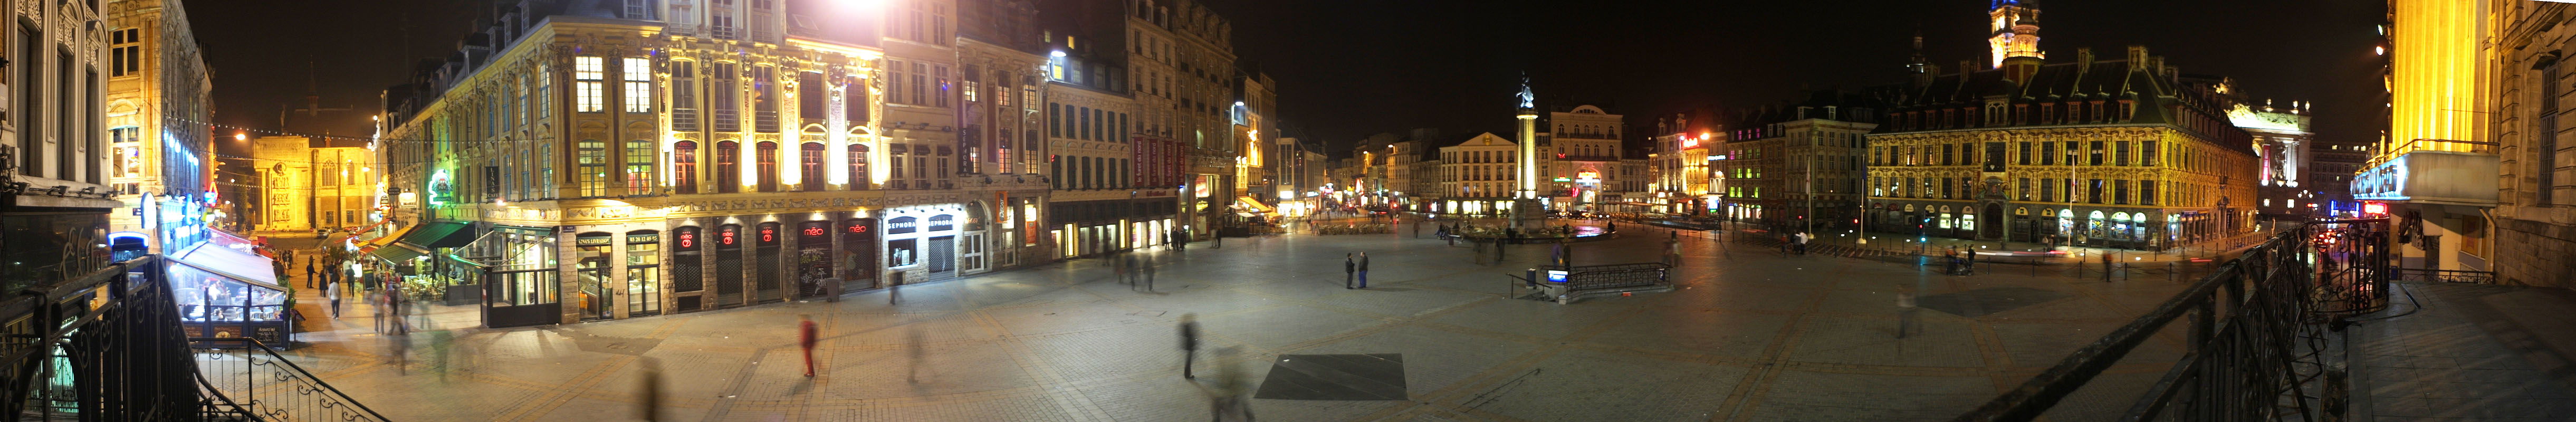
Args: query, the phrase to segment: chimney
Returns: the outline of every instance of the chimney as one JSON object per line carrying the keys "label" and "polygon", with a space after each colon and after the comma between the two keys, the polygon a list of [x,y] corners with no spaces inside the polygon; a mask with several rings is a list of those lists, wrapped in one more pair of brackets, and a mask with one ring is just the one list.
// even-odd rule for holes
{"label": "chimney", "polygon": [[2078,72],[2082,72],[2085,69],[2089,69],[2095,60],[2095,57],[2088,47],[2078,47],[2076,54],[2076,63],[2078,63]]}
{"label": "chimney", "polygon": [[2147,56],[2146,48],[2142,45],[2129,45],[2126,51],[2129,71],[2139,71],[2147,69]]}
{"label": "chimney", "polygon": [[2171,74],[2170,68],[2164,65],[2164,58],[2160,56],[2150,56],[2147,61],[2148,69],[2160,72],[2164,74]]}
{"label": "chimney", "polygon": [[1974,60],[1963,59],[1959,61],[1959,68],[1964,80],[1964,76],[1974,69],[1976,69]]}
{"label": "chimney", "polygon": [[1918,87],[1928,85],[1941,73],[1942,69],[1937,64],[1924,64],[1925,71],[1915,75],[1915,86]]}

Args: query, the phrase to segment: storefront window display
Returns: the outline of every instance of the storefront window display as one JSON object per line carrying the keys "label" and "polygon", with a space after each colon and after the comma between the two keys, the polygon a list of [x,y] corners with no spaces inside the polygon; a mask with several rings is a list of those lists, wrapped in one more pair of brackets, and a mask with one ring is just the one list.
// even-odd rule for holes
{"label": "storefront window display", "polygon": [[172,290],[188,337],[248,337],[275,347],[285,347],[292,338],[293,326],[285,315],[288,289],[275,284],[268,258],[210,243],[193,248],[170,263],[168,270]]}

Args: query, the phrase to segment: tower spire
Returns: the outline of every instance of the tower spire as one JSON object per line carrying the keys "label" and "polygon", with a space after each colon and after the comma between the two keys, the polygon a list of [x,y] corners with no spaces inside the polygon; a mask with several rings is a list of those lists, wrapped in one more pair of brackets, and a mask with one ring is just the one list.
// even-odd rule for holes
{"label": "tower spire", "polygon": [[2029,58],[2036,64],[2036,59],[2044,59],[2044,54],[2039,51],[2037,34],[2040,13],[2034,0],[1993,0],[1989,11],[1991,60],[1994,67],[2003,68],[2012,59]]}
{"label": "tower spire", "polygon": [[1909,73],[1916,74],[1926,73],[1927,69],[1927,59],[1923,52],[1923,37],[1919,28],[1914,33],[1912,40],[1912,45],[1913,53],[1906,67]]}

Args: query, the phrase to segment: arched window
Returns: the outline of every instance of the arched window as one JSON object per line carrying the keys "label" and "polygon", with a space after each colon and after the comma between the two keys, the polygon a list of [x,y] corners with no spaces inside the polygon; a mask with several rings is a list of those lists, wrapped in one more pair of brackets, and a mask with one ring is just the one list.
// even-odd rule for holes
{"label": "arched window", "polygon": [[847,147],[848,152],[849,190],[870,190],[873,181],[869,171],[869,146],[861,144],[852,144]]}
{"label": "arched window", "polygon": [[627,196],[641,196],[654,194],[655,182],[655,152],[651,141],[638,139],[626,142],[624,177]]}
{"label": "arched window", "polygon": [[756,143],[757,174],[760,192],[777,192],[779,189],[780,169],[778,160],[779,146],[776,142],[764,142]]}
{"label": "arched window", "polygon": [[608,160],[605,149],[605,143],[597,140],[582,140],[577,145],[577,183],[581,197],[596,197],[606,195],[607,166]]}
{"label": "arched window", "polygon": [[724,193],[735,193],[740,191],[739,174],[739,152],[738,143],[734,141],[721,141],[716,144],[715,156],[716,160],[715,171],[712,178],[717,185],[717,192]]}
{"label": "arched window", "polygon": [[822,143],[814,142],[806,142],[801,145],[800,166],[801,189],[805,191],[818,191],[823,189],[828,181],[823,177],[824,159],[826,148]]}
{"label": "arched window", "polygon": [[696,180],[698,145],[695,141],[681,141],[674,144],[673,149],[673,166],[674,186],[678,193],[689,194],[698,193]]}

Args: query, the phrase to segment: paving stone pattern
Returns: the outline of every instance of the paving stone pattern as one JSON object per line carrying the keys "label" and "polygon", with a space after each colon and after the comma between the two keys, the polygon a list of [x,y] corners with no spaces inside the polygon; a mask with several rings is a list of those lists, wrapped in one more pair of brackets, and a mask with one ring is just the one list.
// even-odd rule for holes
{"label": "paving stone pattern", "polygon": [[[407,371],[397,371],[364,303],[337,320],[318,319],[293,359],[371,407],[398,420],[615,420],[639,418],[649,404],[666,420],[1190,421],[1209,416],[1209,395],[1229,372],[1247,387],[1274,376],[1272,361],[1289,354],[1401,354],[1404,400],[1250,400],[1255,416],[1282,421],[1608,421],[1939,420],[1973,408],[2180,290],[2160,277],[2115,282],[2006,271],[1967,277],[1939,275],[1936,267],[1822,256],[1793,256],[1686,235],[1673,291],[1587,298],[1570,304],[1508,299],[1512,275],[1547,260],[1548,245],[1514,246],[1503,264],[1477,264],[1467,246],[1397,234],[1324,236],[1292,235],[1147,250],[1161,268],[1152,291],[1119,282],[1101,259],[1083,259],[901,288],[897,304],[882,290],[856,292],[840,303],[809,301],[561,326],[454,331],[458,362],[442,377],[414,356]],[[1578,265],[1654,260],[1660,255],[1665,229],[1626,224],[1621,238],[1572,245]],[[1204,333],[1194,381],[1182,379],[1176,325],[1184,314],[1196,314]],[[2104,382],[2145,385],[2172,360],[2132,359],[2113,367]],[[1345,252],[1368,252],[1374,269],[1371,289],[1343,289],[1339,267]],[[814,317],[825,337],[813,354],[818,376],[807,378],[795,335],[798,315]],[[1898,339],[1900,291],[1932,300],[1913,314],[1921,330]],[[2181,339],[2168,335],[2148,343],[2149,354],[2177,357]],[[641,398],[647,367],[658,367],[664,397]],[[2117,409],[2135,397],[2116,392],[2077,397]],[[432,328],[467,327],[472,322],[449,319]]]}

